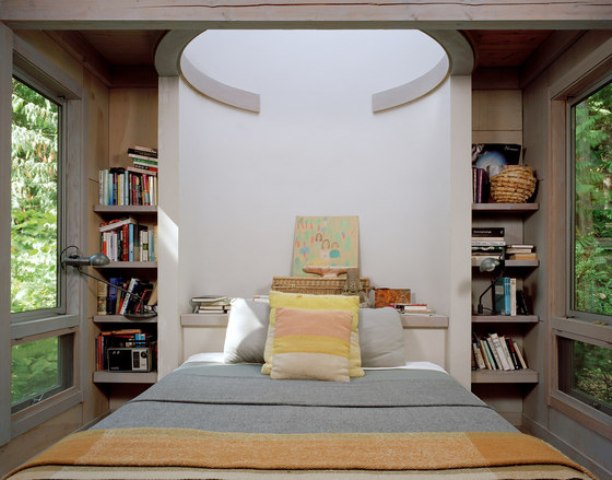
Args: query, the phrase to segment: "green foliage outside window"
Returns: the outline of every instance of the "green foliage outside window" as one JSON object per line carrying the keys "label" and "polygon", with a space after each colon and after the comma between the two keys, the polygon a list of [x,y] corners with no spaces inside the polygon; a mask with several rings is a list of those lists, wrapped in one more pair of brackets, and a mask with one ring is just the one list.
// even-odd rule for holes
{"label": "green foliage outside window", "polygon": [[[574,310],[592,314],[612,316],[612,82],[608,84],[574,107],[575,123],[574,139],[575,143],[575,209],[574,238]],[[570,376],[568,393],[592,405],[597,405],[608,413],[612,410],[612,353],[610,349],[581,342],[573,341],[570,371],[563,373]]]}
{"label": "green foliage outside window", "polygon": [[23,83],[13,78],[12,107],[13,111],[12,134],[11,209],[12,218],[11,233],[11,313],[17,313],[41,309],[55,308],[58,304],[58,264],[57,260],[58,238],[58,144],[59,106]]}
{"label": "green foliage outside window", "polygon": [[45,339],[13,346],[12,351],[11,405],[19,405],[27,401],[35,401],[40,399],[46,394],[60,386],[60,363],[58,358],[59,348],[59,337],[51,337]]}
{"label": "green foliage outside window", "polygon": [[603,315],[612,315],[612,82],[575,106],[575,247],[574,270],[575,287],[574,309],[578,311]]}

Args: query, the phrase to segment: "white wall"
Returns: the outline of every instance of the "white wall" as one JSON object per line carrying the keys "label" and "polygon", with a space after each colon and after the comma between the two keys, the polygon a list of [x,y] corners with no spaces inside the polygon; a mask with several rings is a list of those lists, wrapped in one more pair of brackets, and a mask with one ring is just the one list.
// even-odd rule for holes
{"label": "white wall", "polygon": [[[253,49],[254,32],[248,32],[251,59],[247,73],[221,48],[203,53],[212,57],[209,72],[229,84],[261,93],[261,114],[252,114],[220,104],[183,85],[180,95],[180,216],[182,220],[179,246],[183,304],[193,295],[216,293],[242,295],[268,292],[273,276],[290,274],[294,220],[296,215],[359,215],[362,273],[378,286],[412,288],[418,301],[430,303],[439,312],[448,313],[450,234],[450,179],[449,86],[447,81],[431,95],[386,113],[371,113],[371,93],[396,85],[411,74],[402,62],[402,72],[396,71],[397,54],[371,59],[360,45],[364,43],[346,41],[348,32],[325,32],[326,48],[314,46],[321,31],[305,39],[306,32],[282,32],[287,36],[281,40],[277,31],[268,40],[261,31],[257,47]],[[394,51],[392,43],[367,51]],[[412,75],[423,72],[423,65],[414,67]],[[381,71],[395,77],[392,85]],[[393,42],[393,36],[387,36],[380,41]],[[252,75],[251,85],[243,76]]]}

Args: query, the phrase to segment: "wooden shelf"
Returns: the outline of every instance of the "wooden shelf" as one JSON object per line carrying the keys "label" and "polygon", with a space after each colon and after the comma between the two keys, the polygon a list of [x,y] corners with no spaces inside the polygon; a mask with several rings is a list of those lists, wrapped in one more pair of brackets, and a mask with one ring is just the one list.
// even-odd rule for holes
{"label": "wooden shelf", "polygon": [[509,371],[491,370],[480,370],[472,371],[472,384],[498,384],[502,383],[523,384],[534,384],[538,383],[538,372],[531,369],[524,369],[520,370]]}
{"label": "wooden shelf", "polygon": [[94,383],[118,383],[141,384],[154,384],[157,380],[157,371],[149,372],[121,372],[99,371],[95,371],[93,377]]}
{"label": "wooden shelf", "polygon": [[508,324],[515,323],[527,323],[529,324],[538,323],[539,319],[537,315],[518,315],[514,316],[502,315],[472,315],[472,323],[504,323]]}
{"label": "wooden shelf", "polygon": [[539,208],[539,203],[472,203],[472,212],[511,212],[524,213],[537,211]]}
{"label": "wooden shelf", "polygon": [[131,205],[127,206],[103,205],[98,205],[94,207],[94,212],[99,213],[126,213],[124,214],[133,213],[157,213],[157,206]]}
{"label": "wooden shelf", "polygon": [[98,324],[113,323],[131,323],[135,324],[148,323],[157,323],[157,316],[142,318],[138,319],[133,317],[120,315],[95,315],[93,318],[93,322]]}
{"label": "wooden shelf", "polygon": [[[539,266],[539,260],[505,260],[504,265],[507,268],[535,268]],[[479,259],[472,258],[472,267],[477,268],[483,260],[477,260]]]}
{"label": "wooden shelf", "polygon": [[153,269],[157,268],[157,262],[137,261],[111,261],[108,265],[96,267],[94,268],[103,269]]}

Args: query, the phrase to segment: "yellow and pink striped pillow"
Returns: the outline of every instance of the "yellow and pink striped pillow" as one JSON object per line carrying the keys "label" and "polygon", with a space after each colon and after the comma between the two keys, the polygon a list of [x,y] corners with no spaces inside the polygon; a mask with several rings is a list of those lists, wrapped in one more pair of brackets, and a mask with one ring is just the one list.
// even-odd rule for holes
{"label": "yellow and pink striped pillow", "polygon": [[[270,315],[269,328],[264,353],[264,364],[262,368],[262,373],[271,374],[276,354],[274,342],[275,343],[278,314],[281,309],[291,309],[303,312],[314,312],[309,318],[317,317],[316,326],[318,335],[312,335],[314,326],[309,326],[311,340],[315,343],[313,337],[327,337],[325,331],[320,329],[326,322],[336,322],[338,318],[350,318],[350,327],[348,361],[348,377],[356,377],[363,376],[364,372],[361,366],[361,355],[358,332],[359,320],[359,298],[355,296],[298,294],[270,291]],[[297,324],[304,320],[305,316],[291,313],[289,319],[282,322],[293,322]],[[304,358],[304,355],[294,355],[298,353],[309,353],[293,351],[292,359]],[[292,341],[294,350],[298,350],[298,344]],[[308,368],[308,361],[304,362],[303,368]],[[339,316],[337,312],[344,313]]]}
{"label": "yellow and pink striped pillow", "polygon": [[276,312],[275,334],[272,345],[272,355],[271,378],[278,379],[311,379],[348,382],[350,380],[349,373],[349,358],[352,317],[351,313],[347,311],[294,309],[290,308],[279,308]]}

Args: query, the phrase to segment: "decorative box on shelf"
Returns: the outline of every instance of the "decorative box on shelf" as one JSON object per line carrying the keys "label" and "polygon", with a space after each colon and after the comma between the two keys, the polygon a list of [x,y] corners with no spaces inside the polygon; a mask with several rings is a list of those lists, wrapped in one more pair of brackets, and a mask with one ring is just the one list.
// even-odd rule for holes
{"label": "decorative box on shelf", "polygon": [[[324,294],[343,294],[346,290],[347,278],[324,278],[302,277],[273,277],[272,286],[272,290],[289,293]],[[370,282],[368,278],[360,278],[361,291],[367,293],[370,289]]]}

